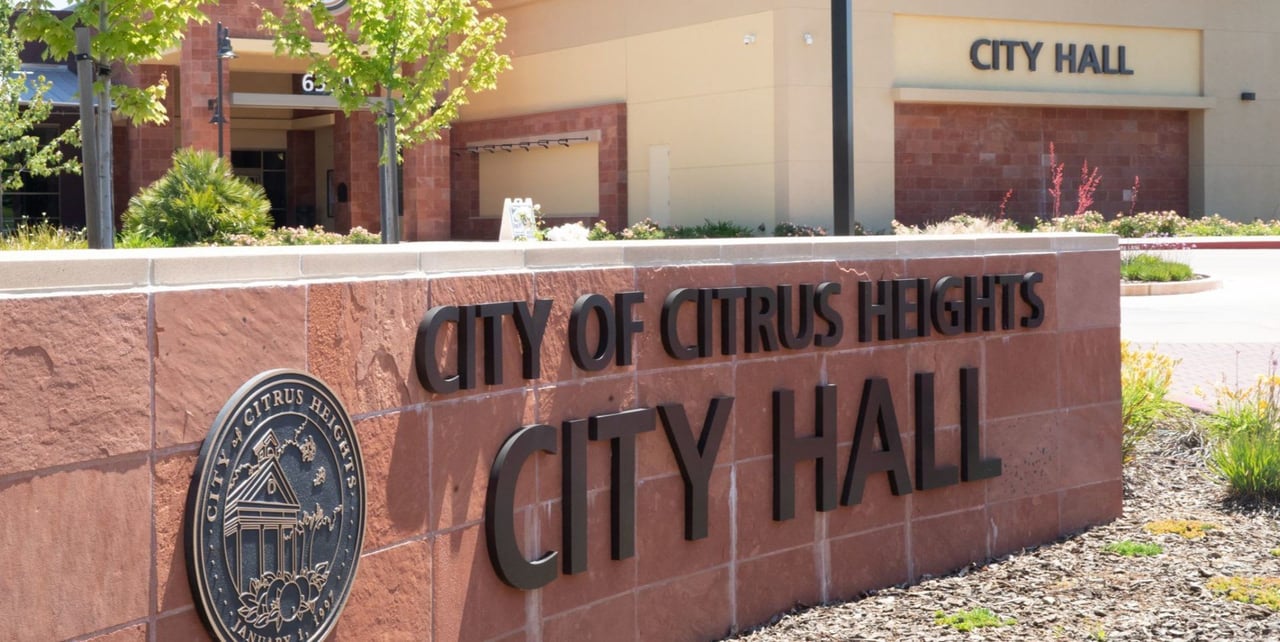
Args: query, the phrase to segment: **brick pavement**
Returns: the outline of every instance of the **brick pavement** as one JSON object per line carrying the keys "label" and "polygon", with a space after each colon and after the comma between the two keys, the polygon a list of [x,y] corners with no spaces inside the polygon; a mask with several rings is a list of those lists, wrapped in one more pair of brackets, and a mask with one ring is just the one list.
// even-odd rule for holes
{"label": "brick pavement", "polygon": [[1276,371],[1276,360],[1280,358],[1280,341],[1268,343],[1155,343],[1133,342],[1134,347],[1158,352],[1180,360],[1175,369],[1171,398],[1200,410],[1211,410],[1217,390],[1224,386],[1235,389],[1251,386],[1262,376]]}

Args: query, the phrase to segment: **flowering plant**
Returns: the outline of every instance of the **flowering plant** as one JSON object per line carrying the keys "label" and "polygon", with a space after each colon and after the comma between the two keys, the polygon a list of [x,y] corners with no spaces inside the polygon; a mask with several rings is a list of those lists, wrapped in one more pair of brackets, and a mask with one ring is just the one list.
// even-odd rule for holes
{"label": "flowering plant", "polygon": [[574,222],[561,225],[547,230],[545,234],[545,240],[550,241],[558,241],[577,242],[589,240],[589,232],[582,222]]}

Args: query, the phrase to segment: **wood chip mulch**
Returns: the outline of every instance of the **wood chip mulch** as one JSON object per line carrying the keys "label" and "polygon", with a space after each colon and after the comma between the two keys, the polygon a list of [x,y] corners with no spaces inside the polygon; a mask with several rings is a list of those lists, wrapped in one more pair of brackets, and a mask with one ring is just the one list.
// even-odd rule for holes
{"label": "wood chip mulch", "polygon": [[[1141,444],[1136,460],[1125,467],[1125,509],[1120,519],[1044,546],[911,585],[880,590],[858,600],[815,607],[783,615],[767,626],[741,634],[737,639],[752,642],[810,640],[926,640],[933,642],[968,640],[1018,641],[1037,640],[1280,641],[1280,614],[1265,607],[1226,600],[1205,587],[1214,576],[1280,577],[1280,558],[1270,552],[1280,547],[1280,505],[1242,505],[1229,500],[1224,485],[1207,471],[1203,445],[1185,432],[1162,430]],[[933,623],[936,611],[953,612],[984,607],[1002,618],[1013,618],[1017,624],[962,632]],[[1196,540],[1175,534],[1152,535],[1143,528],[1150,522],[1171,519],[1199,520],[1215,526]],[[1124,557],[1103,550],[1108,544],[1124,540],[1161,544],[1165,552],[1152,557]]]}

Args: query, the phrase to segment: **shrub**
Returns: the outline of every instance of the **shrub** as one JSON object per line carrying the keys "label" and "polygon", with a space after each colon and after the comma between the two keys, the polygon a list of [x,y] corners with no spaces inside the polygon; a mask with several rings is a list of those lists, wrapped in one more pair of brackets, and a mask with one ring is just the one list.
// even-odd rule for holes
{"label": "shrub", "polygon": [[1167,399],[1173,375],[1173,368],[1179,361],[1152,351],[1133,350],[1127,342],[1121,342],[1122,439],[1122,454],[1124,463],[1131,461],[1135,455],[1137,444],[1154,430],[1160,422],[1176,414],[1181,409],[1180,405]]}
{"label": "shrub", "polygon": [[[667,238],[693,239],[700,238],[746,238],[754,236],[753,229],[731,221],[723,220],[712,221],[704,218],[704,223],[696,226],[672,226],[664,229]],[[763,231],[763,226],[759,229]]]}
{"label": "shrub", "polygon": [[1259,219],[1249,222],[1239,222],[1226,219],[1217,214],[1188,221],[1184,227],[1181,235],[1188,236],[1243,236],[1280,235],[1280,221],[1274,220],[1266,221]]}
{"label": "shrub", "polygon": [[1241,432],[1223,437],[1216,445],[1210,457],[1210,467],[1227,481],[1230,492],[1235,498],[1271,501],[1280,499],[1280,436],[1273,430],[1260,432]]}
{"label": "shrub", "polygon": [[1214,443],[1209,460],[1210,468],[1227,482],[1231,494],[1238,499],[1273,500],[1280,499],[1280,410],[1276,405],[1280,400],[1280,377],[1273,371],[1252,385],[1241,389],[1219,388],[1214,410],[1205,420],[1206,427]]}
{"label": "shrub", "polygon": [[1015,222],[1005,219],[994,219],[966,214],[958,214],[944,221],[926,224],[922,227],[905,225],[896,221],[892,222],[893,233],[897,235],[911,235],[922,234],[929,235],[952,234],[998,234],[1018,232],[1019,228]]}
{"label": "shrub", "polygon": [[179,246],[219,242],[231,235],[249,235],[261,238],[271,227],[270,205],[262,188],[234,175],[228,162],[209,151],[182,149],[173,155],[173,167],[160,179],[131,198],[123,219],[123,234],[132,244],[156,241],[169,246]]}
{"label": "shrub", "polygon": [[13,231],[0,236],[0,250],[36,250],[59,249],[87,249],[88,244],[83,230],[62,228],[49,224],[46,220],[36,223],[20,223]]}
{"label": "shrub", "polygon": [[818,226],[812,226],[788,222],[781,222],[776,224],[773,233],[774,237],[807,237],[828,236],[825,228]]}
{"label": "shrub", "polygon": [[594,241],[609,240],[616,240],[616,236],[608,230],[607,224],[602,220],[598,220],[588,232],[588,240]]}
{"label": "shrub", "polygon": [[1009,618],[1002,618],[997,616],[989,609],[980,607],[965,611],[961,611],[949,616],[942,611],[936,611],[934,621],[936,625],[949,627],[961,632],[967,632],[978,628],[1010,626],[1016,624],[1016,620]]}
{"label": "shrub", "polygon": [[1099,212],[1087,212],[1077,215],[1058,216],[1046,221],[1042,221],[1037,224],[1036,231],[1043,232],[1072,232],[1095,233],[1112,233],[1110,225]]}
{"label": "shrub", "polygon": [[1164,259],[1155,255],[1143,253],[1139,253],[1124,257],[1121,266],[1121,275],[1124,280],[1144,282],[1171,282],[1186,281],[1193,278],[1194,274],[1190,266],[1184,263]]}
{"label": "shrub", "polygon": [[617,238],[624,240],[653,240],[665,238],[669,235],[655,222],[651,218],[646,218],[629,226],[618,233]]}
{"label": "shrub", "polygon": [[1268,375],[1261,377],[1251,386],[1238,389],[1222,386],[1217,389],[1214,411],[1206,418],[1205,423],[1213,437],[1222,437],[1244,432],[1274,432],[1280,429],[1280,409],[1276,405],[1280,400],[1280,377],[1273,371]]}
{"label": "shrub", "polygon": [[1136,542],[1128,540],[1114,542],[1107,545],[1103,550],[1117,555],[1130,557],[1143,556],[1155,556],[1163,553],[1163,547],[1158,544]]}
{"label": "shrub", "polygon": [[352,228],[348,235],[327,231],[320,225],[311,228],[301,227],[285,227],[266,231],[261,237],[245,234],[228,235],[222,240],[225,244],[239,246],[284,246],[307,245],[364,244],[377,244],[381,242],[381,237],[370,233],[363,228],[358,226]]}
{"label": "shrub", "polygon": [[584,225],[580,222],[568,223],[546,230],[543,240],[567,242],[585,241],[589,240],[590,233]]}
{"label": "shrub", "polygon": [[1186,218],[1173,211],[1163,212],[1141,212],[1130,216],[1122,215],[1117,216],[1111,223],[1111,232],[1125,238],[1168,237],[1180,235],[1188,222]]}

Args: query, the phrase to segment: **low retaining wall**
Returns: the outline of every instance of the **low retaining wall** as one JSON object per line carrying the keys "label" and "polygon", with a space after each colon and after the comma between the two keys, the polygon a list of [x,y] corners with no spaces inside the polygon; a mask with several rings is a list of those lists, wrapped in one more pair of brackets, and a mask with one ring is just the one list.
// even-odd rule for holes
{"label": "low retaining wall", "polygon": [[[263,248],[0,254],[0,638],[17,639],[178,640],[206,636],[192,599],[182,541],[185,506],[200,447],[221,407],[243,383],[269,368],[305,370],[326,382],[353,418],[366,476],[367,519],[358,572],[332,639],[703,639],[750,627],[798,604],[813,604],[948,571],[1112,519],[1121,513],[1118,248],[1114,236],[1026,235],[1005,237],[893,238],[582,244],[408,244],[395,247]],[[419,337],[419,323],[430,310],[436,322]],[[527,306],[533,326],[514,321]]]}

